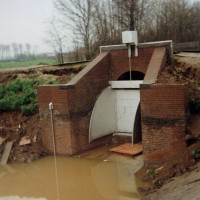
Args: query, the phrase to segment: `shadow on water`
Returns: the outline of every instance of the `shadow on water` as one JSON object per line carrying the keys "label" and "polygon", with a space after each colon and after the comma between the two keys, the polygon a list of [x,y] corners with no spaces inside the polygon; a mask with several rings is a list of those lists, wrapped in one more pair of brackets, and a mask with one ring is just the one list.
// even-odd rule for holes
{"label": "shadow on water", "polygon": [[[59,200],[134,200],[139,199],[135,183],[135,173],[141,166],[142,156],[136,157],[134,162],[127,158],[118,157],[113,160],[93,159],[73,157],[67,157],[57,156],[57,167],[59,186]],[[0,165],[0,200],[47,200],[57,200],[55,177],[54,158],[52,157],[47,157],[28,164],[14,164],[4,167]]]}

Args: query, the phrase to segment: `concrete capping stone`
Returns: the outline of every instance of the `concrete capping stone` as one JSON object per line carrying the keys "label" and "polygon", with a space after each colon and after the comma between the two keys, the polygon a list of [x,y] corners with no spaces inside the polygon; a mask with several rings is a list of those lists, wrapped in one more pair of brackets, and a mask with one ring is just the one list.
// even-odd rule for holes
{"label": "concrete capping stone", "polygon": [[61,84],[48,84],[44,85],[40,85],[36,86],[39,88],[48,87],[59,87],[63,85]]}
{"label": "concrete capping stone", "polygon": [[152,79],[148,80],[147,80],[143,82],[143,84],[147,84],[151,85],[156,83],[157,79],[155,80],[150,80]]}
{"label": "concrete capping stone", "polygon": [[74,89],[75,87],[75,85],[69,84],[67,84],[63,85],[65,84],[59,86],[60,91],[61,90],[63,90]]}
{"label": "concrete capping stone", "polygon": [[164,41],[159,41],[153,42],[139,43],[138,46],[140,48],[155,47],[170,46],[172,48],[173,48],[173,44],[172,40],[168,40]]}
{"label": "concrete capping stone", "polygon": [[144,84],[140,84],[140,89],[150,89],[151,84],[149,83],[142,83]]}
{"label": "concrete capping stone", "polygon": [[[138,44],[138,48],[142,48],[155,47],[160,47],[165,46],[169,47],[167,49],[170,55],[172,56],[173,54],[173,41],[171,40],[167,40],[165,41],[160,41],[152,42],[140,43]],[[100,46],[100,53],[104,51],[119,50],[121,50],[128,49],[126,44],[121,44],[117,45],[112,45],[104,46]]]}
{"label": "concrete capping stone", "polygon": [[58,89],[63,90],[74,89],[75,87],[75,85],[71,84],[54,84],[52,85],[39,85],[38,88],[47,87],[49,88],[52,87],[50,88],[54,87],[58,87]]}
{"label": "concrete capping stone", "polygon": [[100,48],[100,53],[102,53],[104,51],[119,50],[128,49],[126,44],[120,44],[118,45],[114,45],[102,46],[98,47]]}

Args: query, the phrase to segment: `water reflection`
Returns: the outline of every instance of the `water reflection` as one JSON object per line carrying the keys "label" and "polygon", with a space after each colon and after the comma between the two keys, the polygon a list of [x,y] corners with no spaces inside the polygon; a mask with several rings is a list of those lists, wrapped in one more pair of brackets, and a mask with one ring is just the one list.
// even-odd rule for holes
{"label": "water reflection", "polygon": [[33,198],[23,197],[21,198],[17,196],[10,196],[8,197],[0,197],[0,200],[47,200],[44,198]]}
{"label": "water reflection", "polygon": [[[58,164],[57,168],[58,172],[59,190],[59,200],[130,200],[139,199],[138,197],[134,179],[135,179],[134,173],[136,169],[134,165],[130,163],[122,162],[120,160],[114,161],[93,160],[81,158],[76,158],[58,157],[57,160]],[[7,167],[0,166],[0,199],[17,200],[55,200],[57,199],[54,162],[53,157],[47,157],[28,164],[15,164]],[[19,197],[10,197],[14,195]],[[28,197],[30,198],[23,198]]]}

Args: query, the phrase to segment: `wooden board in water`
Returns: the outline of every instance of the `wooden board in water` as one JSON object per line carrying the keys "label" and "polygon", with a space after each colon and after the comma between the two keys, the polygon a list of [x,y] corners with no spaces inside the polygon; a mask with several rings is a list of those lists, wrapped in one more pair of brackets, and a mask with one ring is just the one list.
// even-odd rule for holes
{"label": "wooden board in water", "polygon": [[1,164],[3,165],[7,164],[8,159],[12,148],[13,142],[11,141],[9,142],[7,142],[1,159]]}
{"label": "wooden board in water", "polygon": [[125,144],[115,147],[109,150],[112,152],[114,152],[124,154],[133,156],[138,154],[141,153],[142,153],[143,149],[143,148],[142,144],[133,144],[133,145],[130,143],[125,143]]}

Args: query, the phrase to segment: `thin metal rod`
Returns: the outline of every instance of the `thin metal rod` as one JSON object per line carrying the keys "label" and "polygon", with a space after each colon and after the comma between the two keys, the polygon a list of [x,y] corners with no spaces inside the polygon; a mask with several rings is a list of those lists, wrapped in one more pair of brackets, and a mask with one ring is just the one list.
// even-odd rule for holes
{"label": "thin metal rod", "polygon": [[129,65],[130,78],[130,82],[132,80],[132,76],[131,71],[132,73],[131,59],[131,44],[128,44],[128,51]]}
{"label": "thin metal rod", "polygon": [[60,199],[59,190],[58,173],[57,168],[57,159],[56,150],[55,135],[54,123],[53,116],[53,104],[51,103],[50,102],[49,106],[51,118],[51,122],[52,134],[53,147],[54,155],[54,162],[55,172],[56,188],[57,200],[59,200]]}
{"label": "thin metal rod", "polygon": [[133,147],[134,139],[134,131],[132,131],[131,139],[132,145]]}

